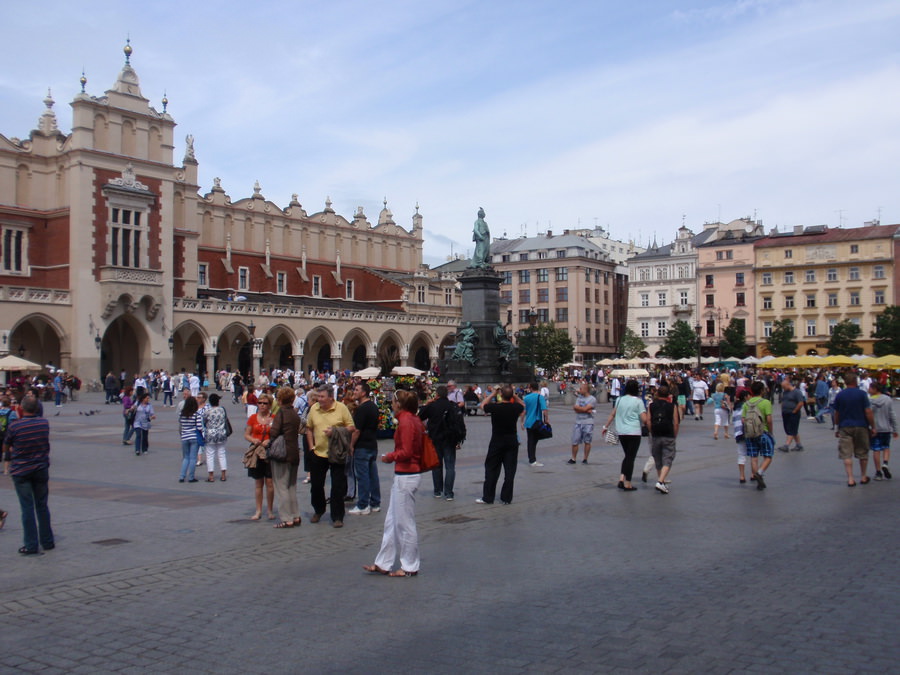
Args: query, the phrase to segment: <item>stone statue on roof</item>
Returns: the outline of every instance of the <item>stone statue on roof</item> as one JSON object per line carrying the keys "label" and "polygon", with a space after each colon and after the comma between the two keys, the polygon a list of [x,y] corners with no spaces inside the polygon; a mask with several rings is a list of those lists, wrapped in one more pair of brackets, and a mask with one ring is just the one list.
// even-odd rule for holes
{"label": "stone statue on roof", "polygon": [[484,269],[490,267],[490,231],[488,226],[484,219],[485,213],[483,208],[479,208],[473,231],[473,240],[476,244],[475,249],[469,268]]}

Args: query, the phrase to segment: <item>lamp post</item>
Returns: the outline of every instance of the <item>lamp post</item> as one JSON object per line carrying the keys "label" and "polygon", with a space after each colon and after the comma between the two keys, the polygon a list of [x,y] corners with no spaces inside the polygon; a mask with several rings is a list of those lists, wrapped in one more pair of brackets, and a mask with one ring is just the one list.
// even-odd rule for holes
{"label": "lamp post", "polygon": [[535,329],[537,322],[538,315],[533,306],[531,308],[528,317],[530,336],[530,347],[531,369],[532,381],[535,381],[536,362],[535,364]]}
{"label": "lamp post", "polygon": [[694,328],[696,334],[697,350],[697,369],[699,374],[701,367],[701,325],[697,322]]}

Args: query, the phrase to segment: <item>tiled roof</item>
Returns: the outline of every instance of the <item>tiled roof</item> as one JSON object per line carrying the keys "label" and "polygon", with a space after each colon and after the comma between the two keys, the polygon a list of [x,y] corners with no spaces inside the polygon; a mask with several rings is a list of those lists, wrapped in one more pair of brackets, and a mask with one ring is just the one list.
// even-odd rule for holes
{"label": "tiled roof", "polygon": [[824,228],[818,226],[814,228],[805,228],[801,233],[788,232],[771,234],[755,243],[755,247],[780,247],[793,244],[799,245],[890,238],[896,235],[900,229],[900,225],[878,225],[853,228]]}

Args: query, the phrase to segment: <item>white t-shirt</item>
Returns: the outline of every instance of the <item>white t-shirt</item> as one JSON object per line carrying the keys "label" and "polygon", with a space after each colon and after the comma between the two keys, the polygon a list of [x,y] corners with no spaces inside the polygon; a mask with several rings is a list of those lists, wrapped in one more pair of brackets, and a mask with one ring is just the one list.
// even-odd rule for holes
{"label": "white t-shirt", "polygon": [[692,383],[692,400],[697,401],[705,401],[708,397],[708,387],[705,381],[701,379],[695,379]]}

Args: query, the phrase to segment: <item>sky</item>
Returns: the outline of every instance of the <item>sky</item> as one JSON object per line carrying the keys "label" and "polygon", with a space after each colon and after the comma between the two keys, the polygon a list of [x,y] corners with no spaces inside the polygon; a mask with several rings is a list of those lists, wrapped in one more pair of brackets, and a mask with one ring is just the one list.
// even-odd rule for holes
{"label": "sky", "polygon": [[309,214],[322,210],[327,197],[348,220],[360,205],[374,224],[386,198],[397,224],[410,228],[417,203],[424,218],[425,262],[437,266],[453,253],[470,254],[472,224],[482,206],[494,238],[601,225],[619,240],[669,242],[682,222],[697,233],[705,223],[747,217],[761,220],[767,229],[811,225],[855,227],[871,220],[900,224],[900,39],[900,3],[895,0],[690,0],[622,2],[618,0],[385,0],[381,3],[341,0],[170,2],[137,3],[3,0],[0,9],[4,30],[0,76],[0,135],[24,137],[37,125],[47,88],[51,87],[61,130],[71,130],[69,102],[78,92],[83,67],[89,95],[99,96],[111,88],[124,61],[122,47],[129,36],[143,94],[160,110],[164,92],[177,125],[175,159],[183,157],[185,135],[193,134],[202,194],[217,176],[233,200],[250,196],[257,179],[265,197],[284,208],[295,192]]}

